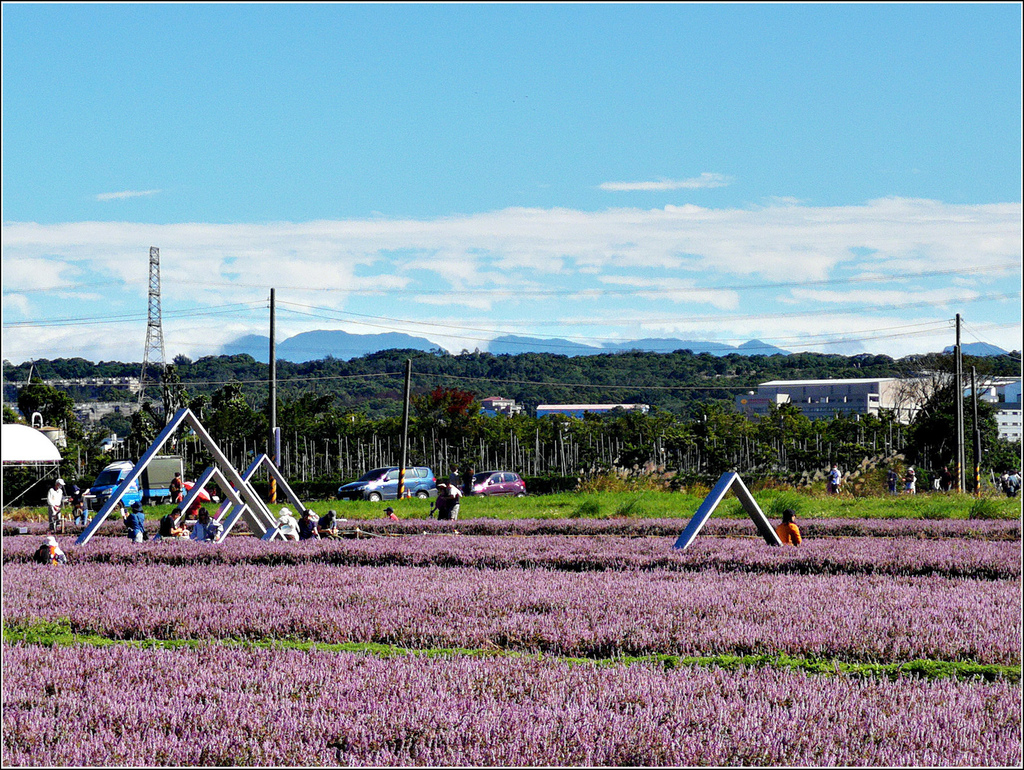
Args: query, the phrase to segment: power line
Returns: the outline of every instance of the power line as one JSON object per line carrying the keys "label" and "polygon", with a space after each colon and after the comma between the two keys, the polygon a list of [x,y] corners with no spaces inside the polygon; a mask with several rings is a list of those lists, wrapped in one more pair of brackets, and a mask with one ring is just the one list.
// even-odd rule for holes
{"label": "power line", "polygon": [[[148,319],[148,314],[135,312],[127,314],[84,317],[74,317],[51,319],[44,321],[17,321],[3,324],[8,328],[40,328],[85,325],[99,325],[123,323]],[[254,309],[259,306],[266,306],[266,301],[254,301],[243,303],[234,303],[212,306],[208,309],[167,311],[162,314],[164,318],[183,319],[187,318],[236,314],[243,308]]]}

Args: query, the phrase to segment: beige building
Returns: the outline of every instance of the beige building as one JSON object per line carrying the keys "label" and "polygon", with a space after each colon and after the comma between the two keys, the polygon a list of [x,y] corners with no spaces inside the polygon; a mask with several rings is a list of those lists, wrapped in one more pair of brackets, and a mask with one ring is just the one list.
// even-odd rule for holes
{"label": "beige building", "polygon": [[757,391],[735,397],[736,409],[748,417],[768,415],[769,405],[793,404],[810,419],[829,419],[837,415],[878,414],[883,408],[894,411],[902,423],[910,422],[919,407],[919,388],[913,386],[916,381],[897,378],[871,378],[867,379],[785,380],[772,381],[760,384]]}

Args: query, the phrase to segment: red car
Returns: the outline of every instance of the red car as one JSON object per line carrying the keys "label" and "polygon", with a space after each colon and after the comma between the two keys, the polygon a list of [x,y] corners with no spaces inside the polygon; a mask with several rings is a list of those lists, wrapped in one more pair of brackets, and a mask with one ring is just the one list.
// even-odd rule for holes
{"label": "red car", "polygon": [[525,483],[518,474],[505,471],[488,471],[475,474],[472,480],[472,495],[495,496],[500,495],[522,497],[526,495]]}

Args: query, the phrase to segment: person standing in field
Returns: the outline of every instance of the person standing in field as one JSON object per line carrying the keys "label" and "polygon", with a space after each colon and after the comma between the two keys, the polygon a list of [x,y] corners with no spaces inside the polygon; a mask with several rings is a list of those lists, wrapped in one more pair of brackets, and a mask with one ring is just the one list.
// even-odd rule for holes
{"label": "person standing in field", "polygon": [[895,495],[898,493],[899,477],[895,469],[890,468],[887,475],[887,489],[890,494]]}
{"label": "person standing in field", "polygon": [[175,472],[174,477],[170,483],[169,490],[171,502],[178,503],[182,501],[183,484],[180,472]]}
{"label": "person standing in field", "polygon": [[443,483],[438,485],[438,496],[431,508],[431,515],[436,509],[438,520],[457,520],[460,506],[460,500],[462,493],[458,487]]}
{"label": "person standing in field", "polygon": [[1019,471],[1015,470],[1010,474],[1008,474],[1005,490],[1006,497],[1015,498],[1020,491],[1022,484],[1022,480]]}
{"label": "person standing in field", "polygon": [[64,499],[64,491],[65,483],[62,478],[57,478],[47,494],[48,524],[50,533],[55,533],[58,527],[61,523],[61,510]]}
{"label": "person standing in field", "polygon": [[908,468],[908,469],[904,479],[905,483],[905,492],[908,494],[916,494],[916,472],[912,466]]}
{"label": "person standing in field", "polygon": [[799,546],[802,541],[799,529],[794,521],[795,513],[794,509],[785,509],[783,513],[783,522],[774,529],[783,545]]}
{"label": "person standing in field", "polygon": [[828,477],[826,488],[827,493],[835,495],[839,494],[842,481],[842,475],[838,468],[837,464],[833,463],[830,471]]}
{"label": "person standing in field", "polygon": [[130,512],[125,519],[125,526],[129,532],[129,537],[135,542],[143,542],[147,537],[144,526],[145,518],[142,503],[136,500],[131,506]]}
{"label": "person standing in field", "polygon": [[950,491],[953,483],[953,477],[947,466],[943,466],[939,480],[939,485],[942,492],[947,493]]}
{"label": "person standing in field", "polygon": [[85,508],[84,491],[73,483],[70,488],[70,494],[73,519],[76,526],[84,526],[88,523]]}

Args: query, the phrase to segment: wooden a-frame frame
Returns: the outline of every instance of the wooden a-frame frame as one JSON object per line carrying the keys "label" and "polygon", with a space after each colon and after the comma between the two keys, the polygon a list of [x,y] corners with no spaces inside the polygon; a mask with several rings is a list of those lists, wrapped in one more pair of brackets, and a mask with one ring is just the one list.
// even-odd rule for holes
{"label": "wooden a-frame frame", "polygon": [[741,504],[756,526],[759,533],[769,545],[777,546],[782,544],[779,537],[745,485],[736,472],[726,472],[720,478],[716,485],[706,497],[674,545],[675,549],[685,549],[695,538],[707,520],[730,489],[735,493]]}
{"label": "wooden a-frame frame", "polygon": [[[243,479],[193,413],[187,407],[178,411],[114,491],[100,510],[76,540],[76,545],[86,544],[124,495],[131,483],[138,478],[167,441],[182,424],[189,424],[214,459],[215,467],[204,473],[204,484],[217,474],[224,492],[234,487],[233,492],[237,492],[237,514],[244,517],[252,533],[262,539],[268,540],[278,536],[278,521],[247,481]],[[190,502],[201,487],[196,483],[185,501]],[[187,510],[183,503],[182,510]]]}

